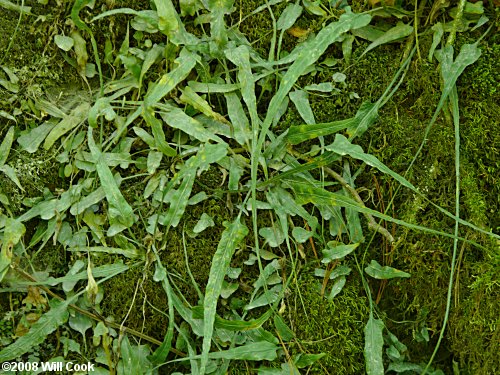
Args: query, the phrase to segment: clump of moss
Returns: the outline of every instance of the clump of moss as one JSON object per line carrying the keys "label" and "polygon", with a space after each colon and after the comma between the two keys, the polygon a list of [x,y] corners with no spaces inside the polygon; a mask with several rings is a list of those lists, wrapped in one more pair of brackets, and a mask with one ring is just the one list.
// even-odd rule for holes
{"label": "clump of moss", "polygon": [[62,180],[59,179],[57,165],[51,163],[52,167],[47,168],[47,161],[53,157],[50,153],[40,150],[36,153],[30,155],[26,152],[16,150],[12,150],[7,162],[15,171],[17,177],[23,189],[22,190],[2,173],[0,180],[0,189],[9,199],[9,208],[15,214],[19,214],[29,208],[23,205],[23,199],[30,198],[40,197],[44,195],[44,189],[49,189],[53,194],[56,188],[61,188]]}
{"label": "clump of moss", "polygon": [[[363,353],[364,343],[363,330],[369,315],[368,301],[362,293],[361,283],[358,279],[350,277],[341,292],[331,302],[318,292],[321,287],[319,279],[309,274],[303,273],[296,285],[292,285],[292,298],[288,300],[294,310],[290,318],[290,325],[300,343],[300,347],[308,353],[325,353],[327,354],[311,367],[312,373],[360,374],[364,372],[365,366]],[[293,351],[299,351],[299,347],[293,347]],[[301,297],[305,304],[305,310],[302,306]]]}
{"label": "clump of moss", "polygon": [[498,354],[498,343],[500,339],[500,319],[498,313],[500,309],[500,296],[499,289],[500,271],[499,257],[475,265],[471,271],[460,272],[460,284],[464,284],[462,289],[466,289],[465,296],[455,308],[450,318],[450,325],[449,334],[451,338],[451,347],[455,355],[455,360],[459,363],[461,368],[467,371],[466,373],[483,375],[496,373],[500,372],[500,358]]}

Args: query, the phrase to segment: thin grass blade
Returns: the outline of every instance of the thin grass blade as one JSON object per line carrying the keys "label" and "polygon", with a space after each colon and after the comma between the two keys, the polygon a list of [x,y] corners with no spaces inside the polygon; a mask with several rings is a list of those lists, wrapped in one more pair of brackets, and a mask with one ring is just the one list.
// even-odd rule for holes
{"label": "thin grass blade", "polygon": [[[222,284],[232,257],[239,243],[245,238],[249,231],[247,227],[240,222],[239,216],[236,220],[231,223],[225,223],[226,228],[223,233],[215,254],[214,254],[207,284],[204,302],[205,317],[204,321],[203,340],[203,347],[201,357],[200,374],[204,375],[206,371],[206,367],[208,362],[215,320],[217,303],[222,289]],[[270,352],[269,348],[266,352]]]}
{"label": "thin grass blade", "polygon": [[14,126],[11,126],[5,135],[4,139],[0,145],[0,167],[3,166],[6,162],[8,158],[10,151],[14,138],[14,132],[15,130]]}
{"label": "thin grass blade", "polygon": [[93,138],[92,129],[90,126],[88,129],[88,140],[89,148],[96,163],[96,170],[100,180],[109,204],[110,205],[108,214],[110,223],[110,227],[108,230],[108,236],[112,236],[133,225],[135,221],[135,217],[132,209],[123,196],[108,166],[102,157],[102,153],[97,147]]}
{"label": "thin grass blade", "polygon": [[397,40],[409,36],[413,31],[413,27],[409,25],[405,24],[399,21],[396,26],[390,29],[371,43],[360,56],[360,58],[373,49],[383,44],[390,43]]}
{"label": "thin grass blade", "polygon": [[382,357],[384,343],[382,334],[384,327],[384,323],[380,320],[374,318],[371,312],[369,319],[364,329],[365,339],[364,355],[365,357],[366,371],[368,375],[384,375],[384,367]]}
{"label": "thin grass blade", "polygon": [[300,115],[307,125],[311,125],[316,123],[313,112],[310,105],[307,92],[303,90],[295,90],[297,91],[289,92],[289,96],[291,100],[295,105]]}

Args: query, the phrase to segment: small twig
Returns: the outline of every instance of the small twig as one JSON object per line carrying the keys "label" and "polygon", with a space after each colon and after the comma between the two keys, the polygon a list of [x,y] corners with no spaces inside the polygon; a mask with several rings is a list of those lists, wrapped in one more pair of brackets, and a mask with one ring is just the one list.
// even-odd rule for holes
{"label": "small twig", "polygon": [[[314,241],[312,237],[309,238],[309,239],[311,247],[313,251],[315,258],[318,259],[318,255],[316,250],[315,248]],[[307,230],[310,231],[310,228],[307,222],[304,219],[304,223]]]}
{"label": "small twig", "polygon": [[[151,343],[159,346],[162,345],[162,342],[156,339],[135,330],[107,320],[99,315],[92,313],[79,307],[74,304],[69,304],[70,308],[96,321],[101,321],[107,326],[113,328],[122,332],[127,333],[140,338]],[[14,265],[13,269],[26,279],[38,284],[39,283],[33,276],[21,269]],[[50,289],[43,285],[36,285],[41,289],[54,298],[64,302],[65,300],[64,298],[53,292]],[[170,351],[179,356],[186,357],[186,354],[174,348],[171,348]]]}

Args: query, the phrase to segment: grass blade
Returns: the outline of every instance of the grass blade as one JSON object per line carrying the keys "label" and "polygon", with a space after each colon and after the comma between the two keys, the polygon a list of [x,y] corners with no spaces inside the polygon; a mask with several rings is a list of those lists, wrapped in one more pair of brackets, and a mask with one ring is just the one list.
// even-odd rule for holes
{"label": "grass blade", "polygon": [[241,145],[249,145],[249,142],[252,137],[252,134],[250,129],[249,122],[242,105],[239,97],[235,93],[231,92],[224,95],[226,100],[227,105],[228,115],[230,119],[232,124],[233,138]]}
{"label": "grass blade", "polygon": [[90,109],[90,103],[84,102],[70,112],[70,114],[65,116],[50,132],[45,139],[44,145],[43,146],[45,150],[47,150],[52,147],[55,142],[62,136],[86,120]]}
{"label": "grass blade", "polygon": [[149,108],[145,108],[142,114],[145,121],[151,127],[156,146],[159,150],[169,157],[175,156],[177,153],[173,148],[169,146],[165,139],[165,136],[161,122],[156,118],[153,111]]}
{"label": "grass blade", "polygon": [[384,266],[380,265],[376,260],[372,260],[370,264],[365,268],[365,272],[372,277],[376,279],[382,279],[403,278],[408,278],[412,276],[410,274],[388,266]]}
{"label": "grass blade", "polygon": [[274,344],[267,341],[262,341],[248,344],[234,348],[223,351],[216,352],[210,353],[209,358],[212,359],[241,360],[258,361],[272,361],[277,358],[277,350],[280,348]]}
{"label": "grass blade", "polygon": [[226,51],[226,57],[239,68],[238,71],[237,76],[241,86],[241,92],[248,109],[253,129],[258,129],[260,125],[260,120],[257,113],[257,108],[255,92],[255,79],[251,72],[250,59],[250,54],[247,46],[240,46],[237,48]]}
{"label": "grass blade", "polygon": [[[452,238],[456,238],[452,234],[409,223],[378,212],[361,205],[354,200],[339,193],[333,193],[321,188],[314,187],[307,183],[288,180],[285,183],[293,189],[297,196],[296,201],[301,204],[312,203],[319,206],[334,206],[351,208],[361,213],[366,213],[378,218],[404,226],[413,230],[417,230],[433,234]],[[479,231],[484,232],[479,228],[461,219],[457,218],[461,224],[465,225]],[[458,236],[460,240],[479,246],[478,244]],[[491,233],[485,233],[495,238],[499,238],[499,236]]]}
{"label": "grass blade", "polygon": [[416,192],[419,190],[403,177],[393,171],[371,154],[366,154],[360,146],[351,144],[347,138],[340,134],[337,134],[335,138],[334,143],[325,147],[326,150],[331,151],[343,156],[348,155],[356,159],[362,160],[362,161],[371,166],[376,168],[382,172],[389,175],[398,181],[402,185]]}
{"label": "grass blade", "polygon": [[7,165],[4,165],[0,166],[0,171],[4,173],[9,179],[17,185],[20,190],[24,191],[24,189],[21,184],[17,176],[15,169],[11,167],[12,166],[5,164]]}
{"label": "grass blade", "polygon": [[348,128],[351,129],[356,129],[359,125],[363,118],[369,115],[374,105],[373,103],[365,102],[360,107],[354,117],[347,119],[338,121],[308,125],[290,126],[286,139],[290,144],[295,145],[308,140],[316,138],[320,136],[326,136],[343,130]]}
{"label": "grass blade", "polygon": [[10,151],[14,138],[14,130],[15,130],[14,126],[11,126],[7,132],[4,139],[1,144],[0,147],[0,167],[4,165],[8,158]]}
{"label": "grass blade", "polygon": [[20,241],[26,230],[25,226],[20,221],[15,219],[7,218],[5,220],[5,224],[2,242],[0,257],[0,282],[4,277],[8,271],[12,260],[13,253],[12,251],[14,246]]}
{"label": "grass blade", "polygon": [[316,123],[313,112],[310,105],[307,92],[303,90],[297,90],[293,92],[290,92],[289,96],[291,100],[295,105],[300,115],[307,125],[311,125]]}
{"label": "grass blade", "polygon": [[214,327],[217,303],[222,289],[222,284],[232,257],[238,245],[249,232],[246,226],[240,222],[240,217],[231,223],[224,223],[226,228],[222,234],[222,237],[213,258],[205,293],[204,306],[205,314],[203,336],[203,348],[201,356],[200,374],[204,375],[208,361]]}
{"label": "grass blade", "polygon": [[183,102],[191,106],[205,115],[214,119],[221,122],[226,123],[227,121],[222,115],[214,111],[208,102],[199,95],[190,87],[186,86],[183,90],[181,90],[182,94],[179,99]]}
{"label": "grass blade", "polygon": [[175,60],[177,67],[169,73],[164,74],[158,82],[149,89],[144,99],[144,105],[146,109],[158,102],[181,82],[187,77],[196,64],[198,56],[184,49],[180,53],[180,57]]}
{"label": "grass blade", "polygon": [[[274,313],[273,309],[269,309],[266,313],[262,314],[259,318],[246,321],[242,320],[230,320],[224,319],[217,315],[215,317],[215,322],[214,324],[215,328],[219,328],[231,331],[246,331],[260,328]],[[192,309],[193,313],[193,317],[197,319],[204,319],[204,310],[202,306],[197,306]]]}
{"label": "grass blade", "polygon": [[88,140],[89,148],[96,163],[96,170],[100,180],[110,207],[108,213],[110,224],[108,231],[108,236],[112,236],[133,225],[135,221],[135,217],[132,209],[123,196],[110,170],[102,156],[101,152],[97,147],[93,138],[92,129],[90,126],[88,129]]}
{"label": "grass blade", "polygon": [[55,124],[49,121],[48,121],[31,130],[29,133],[21,135],[17,140],[20,146],[26,151],[30,153],[35,153],[40,145],[53,128],[54,128]]}
{"label": "grass blade", "polygon": [[365,343],[364,352],[366,367],[366,371],[368,375],[384,375],[384,369],[382,357],[383,347],[383,339],[382,332],[384,328],[384,323],[380,320],[374,318],[371,312],[370,316],[364,330],[365,336]]}
{"label": "grass blade", "polygon": [[[160,115],[167,124],[172,127],[180,130],[204,143],[212,140],[219,143],[223,143],[222,139],[206,129],[201,122],[188,115],[178,108],[173,108],[167,111],[159,111]],[[223,123],[227,121],[219,114],[210,110],[213,114],[213,117],[205,113],[208,116],[214,118],[219,121],[223,120]],[[157,107],[161,108],[163,107],[159,106]]]}
{"label": "grass blade", "polygon": [[368,52],[377,47],[383,44],[389,43],[394,41],[409,36],[413,31],[413,27],[409,25],[405,24],[399,21],[396,26],[390,29],[381,36],[372,42],[365,50],[360,56],[359,59],[363,56]]}

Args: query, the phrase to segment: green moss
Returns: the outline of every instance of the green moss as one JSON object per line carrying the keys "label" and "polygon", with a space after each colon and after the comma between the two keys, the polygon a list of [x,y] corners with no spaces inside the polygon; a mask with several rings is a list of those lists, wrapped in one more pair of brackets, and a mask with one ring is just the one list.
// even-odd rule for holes
{"label": "green moss", "polygon": [[499,280],[500,272],[499,257],[484,262],[475,264],[472,269],[461,272],[459,281],[465,291],[466,298],[463,298],[451,316],[449,334],[451,338],[451,347],[455,355],[455,360],[459,363],[465,374],[492,374],[500,371],[500,360],[497,349],[500,338],[500,320],[498,313],[500,306]]}
{"label": "green moss", "polygon": [[[321,279],[316,278],[307,271],[303,271],[297,284],[291,287],[292,293],[288,303],[290,311],[290,325],[295,334],[300,345],[292,346],[291,350],[294,354],[299,352],[314,353],[325,353],[327,354],[311,367],[312,373],[328,374],[332,373],[347,374],[359,374],[364,372],[364,361],[363,352],[364,344],[363,329],[369,314],[368,302],[362,293],[361,282],[355,277],[348,277],[347,283],[340,293],[331,301],[320,295]],[[305,304],[305,310],[302,306],[301,297]]]}

